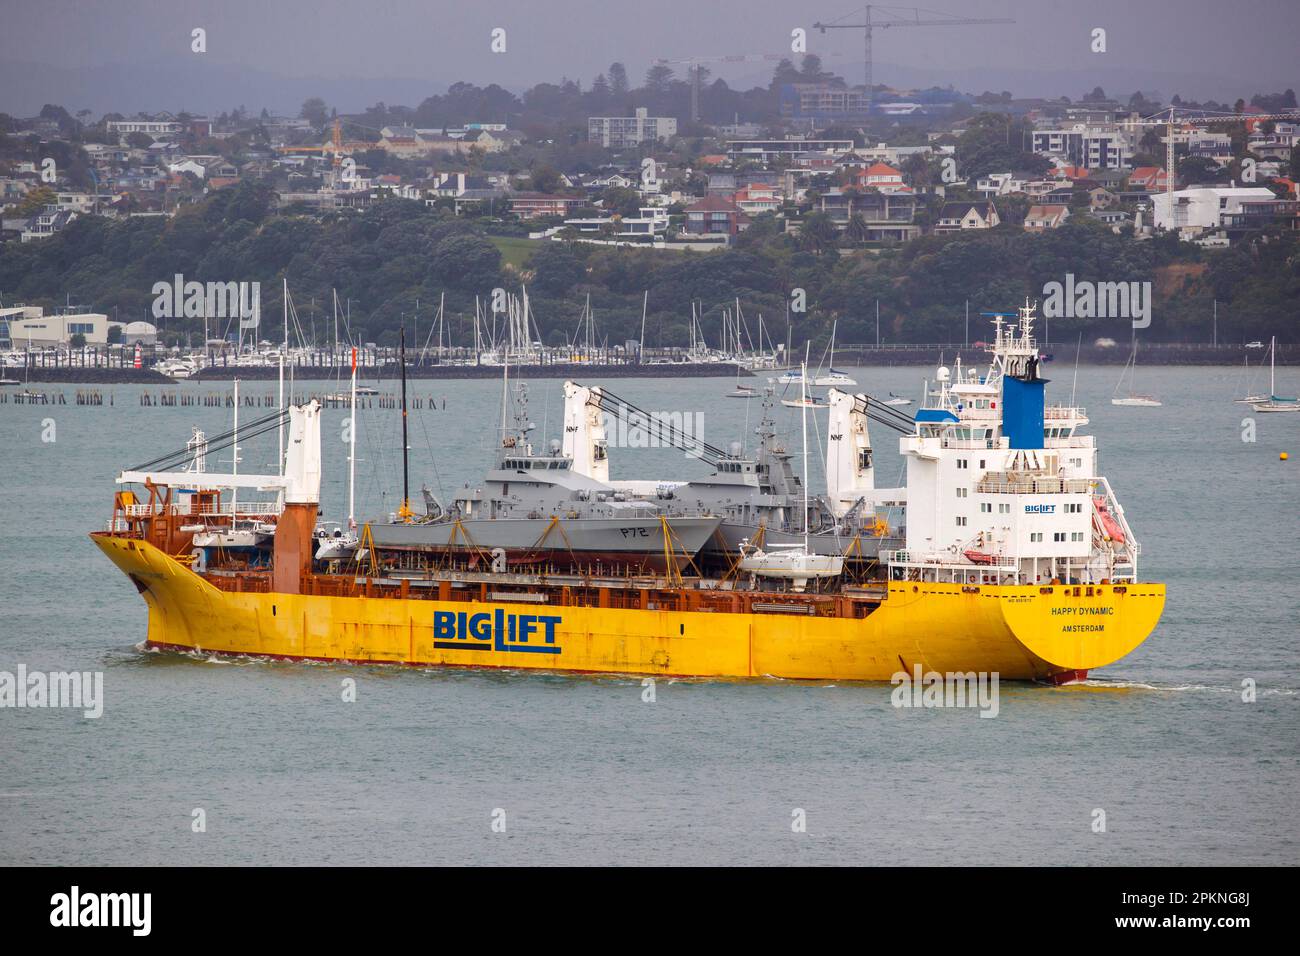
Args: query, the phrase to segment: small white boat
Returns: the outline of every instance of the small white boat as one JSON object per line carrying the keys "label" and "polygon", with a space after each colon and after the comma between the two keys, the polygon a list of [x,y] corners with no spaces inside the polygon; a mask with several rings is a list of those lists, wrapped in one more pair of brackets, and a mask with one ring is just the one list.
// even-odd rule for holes
{"label": "small white boat", "polygon": [[809,580],[820,578],[837,577],[842,573],[844,560],[841,555],[818,554],[809,552],[804,544],[772,545],[773,550],[767,551],[756,548],[740,559],[739,569],[761,577],[788,580],[794,592],[804,592]]}
{"label": "small white boat", "polygon": [[[1247,387],[1245,396],[1232,399],[1233,403],[1248,404],[1252,404],[1269,401],[1270,396],[1256,392],[1251,391]],[[1242,382],[1246,382],[1250,377],[1249,356],[1247,355],[1244,359],[1241,375]],[[1247,383],[1253,386],[1253,382]]]}
{"label": "small white boat", "polygon": [[313,537],[317,545],[314,558],[323,561],[349,559],[353,557],[359,543],[359,536],[353,531],[344,529],[337,524],[317,526]]}
{"label": "small white boat", "polygon": [[760,393],[756,388],[750,386],[738,385],[735,390],[725,395],[728,398],[749,398],[758,397]]}
{"label": "small white boat", "polygon": [[828,403],[823,399],[819,399],[813,396],[808,396],[807,398],[797,399],[782,399],[781,404],[786,407],[795,408],[824,409],[829,407]]}
{"label": "small white boat", "polygon": [[[804,501],[803,506],[803,541],[798,543],[769,545],[771,550],[765,550],[749,544],[747,539],[740,543],[741,557],[737,567],[756,576],[789,581],[793,592],[804,592],[809,580],[836,577],[842,573],[844,560],[842,555],[813,553],[809,544],[810,501],[808,490],[807,408],[814,407],[805,385],[801,383],[800,398],[793,406],[801,408]],[[806,379],[806,362],[801,370]]]}
{"label": "small white boat", "polygon": [[857,385],[856,381],[844,373],[831,368],[827,374],[815,376],[810,384],[817,386],[852,387]]}
{"label": "small white boat", "polygon": [[912,400],[906,397],[898,396],[891,392],[890,393],[890,398],[882,403],[885,405],[898,407],[898,406],[912,405]]}
{"label": "small white boat", "polygon": [[1274,335],[1270,347],[1270,393],[1266,400],[1251,403],[1253,410],[1262,413],[1277,413],[1300,412],[1300,398],[1294,397],[1281,397],[1276,394],[1275,373],[1275,357],[1276,339]]}
{"label": "small white boat", "polygon": [[[1160,407],[1163,403],[1152,395],[1137,394],[1133,389],[1135,378],[1137,358],[1137,349],[1136,336],[1134,336],[1132,352],[1122,372],[1111,401],[1111,405],[1129,407]],[[1124,384],[1126,374],[1129,379],[1129,393],[1127,397],[1120,397],[1119,393]]]}
{"label": "small white boat", "polygon": [[266,531],[261,524],[255,527],[238,529],[223,528],[206,531],[194,534],[192,543],[195,548],[249,549],[260,547],[270,541],[273,536],[273,531]]}
{"label": "small white boat", "polygon": [[1111,404],[1117,406],[1140,407],[1159,407],[1163,405],[1162,401],[1150,396],[1131,395],[1124,398],[1112,398]]}

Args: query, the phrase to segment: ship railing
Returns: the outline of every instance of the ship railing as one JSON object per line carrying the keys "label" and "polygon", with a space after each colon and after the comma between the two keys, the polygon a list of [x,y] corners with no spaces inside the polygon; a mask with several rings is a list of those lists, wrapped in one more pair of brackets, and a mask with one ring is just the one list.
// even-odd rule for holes
{"label": "ship railing", "polygon": [[926,561],[892,560],[887,562],[889,580],[898,581],[947,581],[970,584],[991,584],[1020,583],[1022,575],[1018,562],[1013,559],[1010,564],[977,565],[972,563],[957,563],[945,561]]}
{"label": "ship railing", "polygon": [[1092,490],[1092,481],[1088,479],[1067,479],[1050,476],[1037,476],[1013,481],[985,478],[976,483],[976,492],[983,494],[1086,494]]}
{"label": "ship railing", "polygon": [[997,409],[990,409],[970,407],[962,407],[959,417],[963,420],[994,421],[1001,421],[1001,411]]}
{"label": "ship railing", "polygon": [[241,502],[234,508],[230,502],[223,502],[216,506],[208,504],[201,507],[191,509],[188,505],[176,504],[172,506],[175,514],[201,516],[226,516],[234,514],[245,515],[276,515],[280,513],[280,506],[278,502],[272,501],[255,501],[251,502]]}
{"label": "ship railing", "polygon": [[1090,448],[1095,447],[1095,437],[1091,435],[1078,435],[1074,436],[1044,438],[1044,448]]}
{"label": "ship railing", "polygon": [[1045,419],[1053,420],[1066,419],[1086,418],[1086,412],[1083,407],[1065,406],[1047,406],[1044,410],[1044,415]]}
{"label": "ship railing", "polygon": [[[955,555],[945,552],[940,560],[938,556],[928,560],[925,555],[915,554],[907,549],[881,550],[879,560],[881,564],[935,567],[952,567],[968,569],[974,567],[995,567],[1005,569],[1015,569],[1019,567],[1019,559],[1013,556],[997,554],[989,555],[990,562],[986,564],[977,564],[964,560],[957,560]],[[975,547],[973,542],[968,546]]]}
{"label": "ship railing", "polygon": [[1136,577],[1136,558],[1142,554],[1141,544],[1137,541],[1127,520],[1123,506],[1119,502],[1108,481],[1105,477],[1097,477],[1096,482],[1102,489],[1104,498],[1110,511],[1119,523],[1125,535],[1125,545],[1132,559],[1134,577]]}
{"label": "ship railing", "polygon": [[[255,516],[278,515],[281,509],[278,503],[274,501],[239,502],[235,507],[229,501],[216,505],[206,504],[198,508],[187,502],[173,502],[167,509],[167,513],[174,516],[198,517],[211,516]],[[147,503],[137,503],[121,509],[125,516],[132,518],[151,517],[161,513],[161,510]]]}

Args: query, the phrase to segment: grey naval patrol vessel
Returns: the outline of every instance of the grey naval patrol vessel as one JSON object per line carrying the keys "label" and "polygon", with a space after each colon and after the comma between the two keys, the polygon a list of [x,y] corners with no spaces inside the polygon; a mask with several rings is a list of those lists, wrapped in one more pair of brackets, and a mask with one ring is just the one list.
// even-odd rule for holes
{"label": "grey naval patrol vessel", "polygon": [[[903,528],[891,528],[885,516],[892,512],[902,515],[906,502],[906,488],[876,488],[868,418],[904,434],[913,431],[910,418],[868,396],[829,389],[825,407],[829,410],[825,495],[810,496],[805,512],[805,488],[774,425],[775,390],[764,389],[761,420],[756,428],[757,448],[749,455],[737,441],[725,451],[708,444],[598,386],[590,387],[566,381],[563,450],[573,472],[587,475],[635,500],[654,501],[665,515],[709,514],[719,515],[721,523],[702,550],[702,559],[734,558],[745,545],[779,546],[802,544],[807,513],[809,550],[816,554],[844,556],[849,562],[873,563],[881,551],[902,547]],[[656,437],[713,466],[713,475],[687,480],[609,480],[607,421],[610,417],[652,430]]]}
{"label": "grey naval patrol vessel", "polygon": [[663,498],[635,496],[573,468],[573,461],[561,452],[561,442],[553,439],[547,453],[536,453],[528,436],[534,427],[527,418],[527,386],[521,383],[515,387],[515,428],[503,436],[495,465],[478,486],[464,485],[446,507],[424,488],[425,514],[369,525],[374,546],[385,551],[457,553],[475,563],[489,563],[495,568],[528,566],[629,571],[682,571],[716,532],[722,519],[705,509],[667,509]]}

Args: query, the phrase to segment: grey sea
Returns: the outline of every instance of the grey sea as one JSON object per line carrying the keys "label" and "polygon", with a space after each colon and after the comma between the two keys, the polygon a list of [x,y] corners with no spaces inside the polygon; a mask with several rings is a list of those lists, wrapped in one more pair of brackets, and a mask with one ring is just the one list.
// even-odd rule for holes
{"label": "grey sea", "polygon": [[[145,603],[85,536],[109,518],[117,471],[184,445],[195,425],[214,435],[230,428],[229,407],[141,407],[141,393],[227,394],[228,384],[101,388],[104,406],[71,405],[77,386],[32,386],[68,396],[67,406],[0,405],[0,670],[103,672],[103,715],[95,720],[74,709],[0,708],[0,864],[1294,864],[1300,803],[1300,632],[1296,583],[1300,505],[1300,416],[1257,415],[1230,400],[1241,385],[1233,368],[1140,369],[1141,387],[1165,401],[1160,409],[1111,406],[1118,368],[1082,368],[1077,371],[1077,402],[1087,408],[1101,461],[1144,547],[1141,577],[1168,583],[1168,605],[1156,633],[1132,655],[1071,687],[1002,684],[997,718],[981,720],[977,709],[895,709],[889,685],[774,681],[660,681],[650,703],[640,679],[212,660],[143,650]],[[413,492],[424,484],[445,500],[490,465],[500,422],[500,382],[416,382],[409,443]],[[752,443],[758,403],[725,398],[733,379],[623,379],[601,383],[647,410],[686,413],[711,444]],[[359,413],[357,491],[363,518],[393,511],[401,491],[399,414],[376,405]],[[614,477],[685,477],[705,467],[674,450],[630,447],[612,449]],[[347,507],[344,410],[325,411],[325,518],[341,520]],[[529,412],[539,444],[560,434],[561,382],[529,382]],[[851,369],[862,390],[918,397],[925,368]],[[879,485],[901,483],[896,435],[874,426]],[[274,433],[244,447],[240,471],[273,470]],[[1068,401],[1076,370],[1059,361],[1045,367],[1052,401]],[[814,489],[824,422],[813,416],[810,441]],[[798,454],[798,418],[783,408],[779,423]],[[298,395],[347,388],[329,383],[297,383]],[[276,383],[248,382],[245,395],[272,396]]]}

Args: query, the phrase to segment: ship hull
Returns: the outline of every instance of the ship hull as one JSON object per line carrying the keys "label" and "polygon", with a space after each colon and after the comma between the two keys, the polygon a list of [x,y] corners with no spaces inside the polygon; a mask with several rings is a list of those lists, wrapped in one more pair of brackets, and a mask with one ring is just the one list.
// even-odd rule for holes
{"label": "ship hull", "polygon": [[[802,534],[783,531],[746,524],[723,521],[702,550],[705,556],[734,558],[739,552],[743,543],[759,543],[762,533],[761,544],[765,547],[788,545],[803,545],[805,540]],[[896,536],[882,538],[865,534],[830,534],[820,533],[810,535],[807,541],[808,549],[814,554],[844,557],[857,560],[872,560],[877,558],[880,550],[902,547],[903,538]]]}
{"label": "ship hull", "polygon": [[147,643],[159,648],[286,659],[431,666],[456,666],[691,677],[818,679],[881,681],[920,665],[925,671],[998,673],[1001,679],[1065,681],[1126,656],[1153,631],[1165,603],[1164,585],[1146,584],[1038,587],[990,585],[975,588],[946,583],[890,582],[881,605],[860,619],[764,613],[713,613],[543,604],[230,592],[217,588],[183,564],[142,540],[96,533],[94,543],[137,585],[149,608]]}

